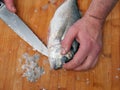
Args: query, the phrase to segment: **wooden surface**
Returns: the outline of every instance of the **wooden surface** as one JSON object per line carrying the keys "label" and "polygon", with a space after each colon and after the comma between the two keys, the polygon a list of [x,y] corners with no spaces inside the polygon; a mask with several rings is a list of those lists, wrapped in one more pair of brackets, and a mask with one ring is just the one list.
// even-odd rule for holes
{"label": "wooden surface", "polygon": [[[84,72],[64,71],[66,70],[51,71],[47,62],[45,65],[45,63],[47,59],[46,57],[41,55],[40,62],[40,66],[43,66],[46,72],[37,82],[33,83],[28,82],[25,78],[22,78],[22,72],[19,63],[19,58],[26,52],[32,55],[39,52],[37,52],[33,51],[31,47],[14,33],[1,19],[0,22],[0,90],[120,90],[120,38],[120,2],[119,2],[109,15],[106,21],[103,32],[103,48],[97,65],[94,69]],[[17,13],[23,20],[44,43],[47,43],[47,32],[49,24],[49,22],[53,15],[57,7],[61,4],[62,0],[58,0],[58,2],[54,4],[50,4],[48,0],[16,0]],[[90,1],[91,0],[79,0],[78,2],[80,8],[82,12],[85,12],[89,5]]]}

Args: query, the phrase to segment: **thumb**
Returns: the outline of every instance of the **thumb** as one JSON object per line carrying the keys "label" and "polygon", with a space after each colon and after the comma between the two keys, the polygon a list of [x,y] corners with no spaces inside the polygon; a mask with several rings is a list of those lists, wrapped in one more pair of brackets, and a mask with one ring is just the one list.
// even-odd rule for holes
{"label": "thumb", "polygon": [[10,10],[12,12],[16,12],[16,9],[14,5],[14,1],[12,0],[4,0],[4,2],[8,10]]}
{"label": "thumb", "polygon": [[63,54],[63,55],[67,53],[70,49],[73,42],[76,36],[76,32],[77,34],[76,29],[73,25],[71,28],[70,26],[70,28],[67,32],[64,38],[61,42],[62,48],[61,54]]}

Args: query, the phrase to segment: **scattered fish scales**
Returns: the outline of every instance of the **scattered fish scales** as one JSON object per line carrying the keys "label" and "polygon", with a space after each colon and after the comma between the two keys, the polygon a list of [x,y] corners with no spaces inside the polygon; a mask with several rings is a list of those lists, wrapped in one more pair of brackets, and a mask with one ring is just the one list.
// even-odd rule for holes
{"label": "scattered fish scales", "polygon": [[38,61],[40,57],[39,54],[35,54],[32,56],[31,56],[27,53],[26,53],[22,55],[22,57],[25,61],[25,62],[22,66],[21,68],[25,71],[24,72],[22,76],[27,78],[28,81],[33,82],[37,81],[37,79],[41,77],[41,74],[42,76],[45,72],[42,66],[41,68],[38,64]]}
{"label": "scattered fish scales", "polygon": [[47,10],[48,8],[48,4],[44,5],[42,8],[43,10]]}
{"label": "scattered fish scales", "polygon": [[39,11],[36,9],[33,11],[36,13]]}
{"label": "scattered fish scales", "polygon": [[57,2],[57,0],[50,0],[50,4],[51,3],[53,4]]}
{"label": "scattered fish scales", "polygon": [[120,71],[120,68],[117,68],[118,71]]}
{"label": "scattered fish scales", "polygon": [[119,76],[117,75],[114,77],[117,79],[119,79]]}

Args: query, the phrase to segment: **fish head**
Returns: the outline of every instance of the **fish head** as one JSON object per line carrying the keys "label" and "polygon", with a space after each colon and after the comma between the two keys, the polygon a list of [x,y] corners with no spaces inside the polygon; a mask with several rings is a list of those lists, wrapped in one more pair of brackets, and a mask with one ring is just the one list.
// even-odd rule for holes
{"label": "fish head", "polygon": [[79,47],[79,44],[75,39],[71,47],[70,51],[69,51],[64,55],[61,54],[61,52],[62,48],[60,44],[55,44],[55,45],[48,48],[49,52],[49,59],[51,68],[56,70],[62,68],[63,64],[68,62],[73,59],[73,58]]}

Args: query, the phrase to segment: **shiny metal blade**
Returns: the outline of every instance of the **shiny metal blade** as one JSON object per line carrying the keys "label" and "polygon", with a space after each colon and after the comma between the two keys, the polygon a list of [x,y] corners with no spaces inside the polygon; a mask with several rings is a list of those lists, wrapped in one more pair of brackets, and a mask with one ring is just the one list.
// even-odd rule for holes
{"label": "shiny metal blade", "polygon": [[48,56],[48,50],[46,46],[41,42],[43,41],[40,41],[36,35],[29,29],[27,25],[25,25],[25,23],[15,14],[7,10],[5,5],[1,2],[0,3],[0,17],[11,29],[15,32],[24,40],[36,50],[43,54],[43,55]]}

